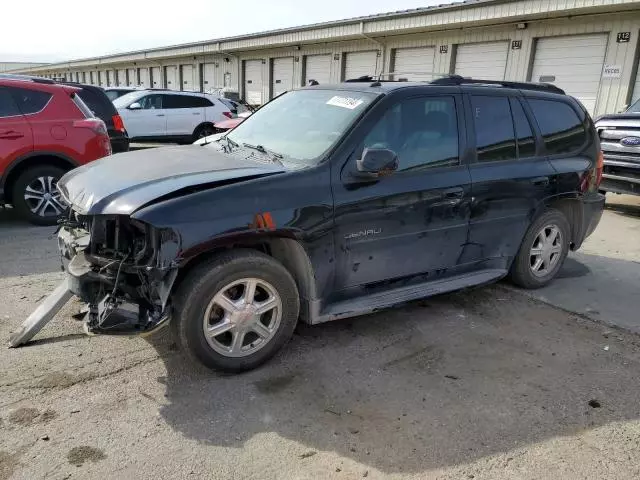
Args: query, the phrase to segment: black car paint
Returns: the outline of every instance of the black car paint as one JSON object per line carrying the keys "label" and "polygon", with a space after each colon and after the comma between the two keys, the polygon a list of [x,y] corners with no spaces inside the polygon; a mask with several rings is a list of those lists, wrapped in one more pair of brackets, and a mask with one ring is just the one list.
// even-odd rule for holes
{"label": "black car paint", "polygon": [[[519,247],[528,225],[545,205],[563,200],[558,208],[565,208],[573,225],[572,242],[576,249],[599,222],[604,200],[596,192],[584,193],[580,182],[594,167],[599,147],[591,120],[571,97],[487,87],[443,87],[408,85],[396,88],[377,88],[380,95],[356,124],[318,165],[306,169],[269,171],[270,175],[258,176],[208,188],[176,192],[169,182],[163,182],[155,200],[150,196],[131,209],[131,219],[151,225],[159,234],[159,263],[165,271],[187,268],[204,255],[221,248],[269,243],[274,251],[281,250],[280,260],[295,271],[308,322],[320,321],[322,310],[335,301],[357,297],[372,288],[382,288],[390,282],[407,282],[446,278],[484,268],[507,272]],[[464,115],[459,116],[460,146],[460,166],[429,169],[422,173],[398,173],[373,181],[354,181],[350,174],[366,131],[390,104],[413,95],[435,95],[443,93],[454,96]],[[589,134],[587,145],[571,156],[548,156],[534,122],[536,141],[536,158],[480,164],[476,160],[474,130],[468,95],[481,88],[483,95],[510,95],[521,100],[529,117],[531,113],[525,105],[528,96],[566,101],[579,113]],[[270,215],[269,226],[256,220],[263,215]],[[198,147],[206,154],[221,155],[208,147]],[[360,85],[343,87],[347,90],[367,89]]]}

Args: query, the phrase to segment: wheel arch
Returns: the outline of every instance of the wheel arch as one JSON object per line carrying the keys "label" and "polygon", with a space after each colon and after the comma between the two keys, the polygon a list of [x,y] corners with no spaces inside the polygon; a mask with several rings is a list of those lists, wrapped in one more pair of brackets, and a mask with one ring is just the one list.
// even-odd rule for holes
{"label": "wheel arch", "polygon": [[317,316],[319,308],[319,301],[314,269],[311,261],[302,244],[297,240],[284,235],[256,235],[256,236],[228,239],[187,260],[180,268],[172,289],[174,291],[191,270],[205,260],[209,259],[223,252],[236,249],[251,249],[265,253],[281,263],[294,278],[300,297],[300,319],[307,323],[313,323],[313,319]]}
{"label": "wheel arch", "polygon": [[534,219],[542,212],[548,209],[554,209],[559,211],[564,215],[568,222],[571,229],[570,242],[570,249],[575,250],[578,245],[580,231],[583,220],[583,214],[582,201],[579,194],[565,194],[565,195],[550,197],[543,202],[533,218]]}
{"label": "wheel arch", "polygon": [[71,170],[79,165],[70,158],[57,152],[34,152],[14,160],[7,169],[0,185],[4,192],[4,196],[7,202],[10,202],[13,197],[13,187],[16,181],[23,172],[30,168],[41,166],[53,166],[61,168],[65,170]]}

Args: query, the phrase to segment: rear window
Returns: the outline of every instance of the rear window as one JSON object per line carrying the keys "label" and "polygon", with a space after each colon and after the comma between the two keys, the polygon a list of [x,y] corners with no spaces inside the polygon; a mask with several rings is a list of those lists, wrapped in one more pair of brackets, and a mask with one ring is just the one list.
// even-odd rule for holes
{"label": "rear window", "polygon": [[45,92],[27,89],[11,87],[10,90],[20,111],[24,114],[33,114],[42,111],[52,96],[52,94]]}
{"label": "rear window", "polygon": [[535,99],[528,99],[543,137],[548,154],[559,154],[572,152],[577,150],[585,144],[587,139],[586,132],[582,123],[577,114],[571,106],[565,103],[555,101]]}
{"label": "rear window", "polygon": [[96,116],[106,121],[116,114],[115,107],[104,93],[100,91],[88,88],[83,88],[78,94],[84,103],[94,114]]}
{"label": "rear window", "polygon": [[93,112],[89,109],[89,108],[82,100],[78,94],[72,94],[71,98],[74,103],[80,110],[86,118],[93,118],[94,116]]}

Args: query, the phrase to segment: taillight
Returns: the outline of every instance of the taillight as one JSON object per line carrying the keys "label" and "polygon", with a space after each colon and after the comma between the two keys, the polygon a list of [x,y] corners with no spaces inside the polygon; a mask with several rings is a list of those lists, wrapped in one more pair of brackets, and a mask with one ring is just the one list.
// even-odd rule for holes
{"label": "taillight", "polygon": [[117,114],[112,116],[112,120],[114,125],[114,128],[116,131],[125,132],[124,122],[119,114]]}
{"label": "taillight", "polygon": [[232,113],[228,111],[223,111],[225,112],[222,112],[224,116],[230,119],[234,118]]}
{"label": "taillight", "polygon": [[107,135],[107,131],[106,127],[104,123],[101,119],[93,118],[89,118],[81,120],[75,120],[72,125],[76,128],[88,128],[95,132],[96,134],[101,135]]}
{"label": "taillight", "polygon": [[583,175],[581,180],[580,189],[582,193],[599,191],[598,189],[602,180],[604,164],[604,156],[602,151],[599,151],[597,158],[596,163],[593,169],[585,171]]}
{"label": "taillight", "polygon": [[604,164],[604,156],[602,151],[600,150],[598,155],[596,167],[595,178],[595,184],[596,188],[599,187],[602,180]]}

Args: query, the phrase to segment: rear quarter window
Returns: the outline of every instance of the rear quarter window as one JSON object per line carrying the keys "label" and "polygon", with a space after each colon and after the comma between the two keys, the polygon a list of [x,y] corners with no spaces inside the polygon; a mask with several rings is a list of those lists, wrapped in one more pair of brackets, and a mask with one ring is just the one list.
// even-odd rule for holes
{"label": "rear quarter window", "polygon": [[86,118],[93,118],[94,116],[93,112],[89,109],[89,108],[82,100],[78,94],[73,94],[71,98],[75,105],[76,105]]}
{"label": "rear quarter window", "polygon": [[21,88],[10,88],[11,92],[20,111],[25,115],[37,113],[43,110],[53,95],[51,93]]}
{"label": "rear quarter window", "polygon": [[574,152],[582,147],[587,142],[587,137],[585,129],[582,122],[573,108],[564,102],[548,100],[534,99],[529,98],[527,100],[533,112],[541,132],[547,152],[551,155]]}

